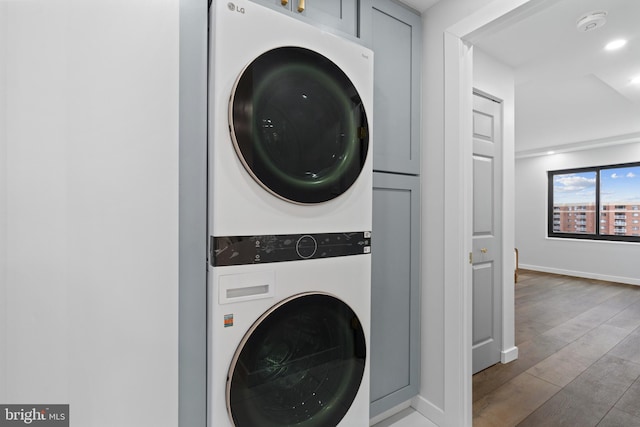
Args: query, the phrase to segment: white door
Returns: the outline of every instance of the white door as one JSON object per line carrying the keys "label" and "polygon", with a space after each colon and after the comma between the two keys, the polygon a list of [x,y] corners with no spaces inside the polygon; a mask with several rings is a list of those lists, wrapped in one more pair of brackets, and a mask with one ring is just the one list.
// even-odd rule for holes
{"label": "white door", "polygon": [[500,263],[502,258],[501,235],[502,169],[501,165],[502,141],[501,128],[502,130],[501,104],[474,92],[473,127],[473,249],[472,255],[473,287],[473,374],[500,361],[501,333],[501,268]]}

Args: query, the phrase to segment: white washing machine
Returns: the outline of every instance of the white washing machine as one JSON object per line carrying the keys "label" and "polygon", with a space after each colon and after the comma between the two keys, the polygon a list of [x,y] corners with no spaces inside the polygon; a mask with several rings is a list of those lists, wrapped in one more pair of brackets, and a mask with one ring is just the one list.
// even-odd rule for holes
{"label": "white washing machine", "polygon": [[210,277],[213,291],[208,300],[211,314],[209,321],[209,427],[281,427],[288,426],[311,427],[364,427],[369,425],[369,344],[370,294],[367,285],[370,280],[370,255],[358,255],[332,258],[258,265],[233,266],[214,269]]}
{"label": "white washing machine", "polygon": [[372,169],[371,124],[373,90],[373,53],[367,49],[252,2],[240,0],[231,2],[214,1],[210,9],[209,177],[208,370],[209,427],[264,427],[363,427],[369,424],[369,355]]}

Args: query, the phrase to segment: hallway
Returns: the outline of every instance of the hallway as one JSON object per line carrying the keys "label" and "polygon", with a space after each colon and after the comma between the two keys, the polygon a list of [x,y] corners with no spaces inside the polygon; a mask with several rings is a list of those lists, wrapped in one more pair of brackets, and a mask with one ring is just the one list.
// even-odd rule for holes
{"label": "hallway", "polygon": [[515,292],[516,344],[519,349],[519,359],[506,365],[497,364],[473,376],[473,427],[542,426],[609,426],[640,427],[640,287],[521,270]]}

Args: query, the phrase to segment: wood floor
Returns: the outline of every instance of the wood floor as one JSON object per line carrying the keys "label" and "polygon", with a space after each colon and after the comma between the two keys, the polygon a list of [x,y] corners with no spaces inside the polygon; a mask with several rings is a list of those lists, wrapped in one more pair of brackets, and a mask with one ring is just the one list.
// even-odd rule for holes
{"label": "wood floor", "polygon": [[640,287],[521,270],[515,292],[516,344],[519,349],[519,359],[508,364],[498,364],[473,376],[473,425],[497,427],[518,426],[640,427]]}

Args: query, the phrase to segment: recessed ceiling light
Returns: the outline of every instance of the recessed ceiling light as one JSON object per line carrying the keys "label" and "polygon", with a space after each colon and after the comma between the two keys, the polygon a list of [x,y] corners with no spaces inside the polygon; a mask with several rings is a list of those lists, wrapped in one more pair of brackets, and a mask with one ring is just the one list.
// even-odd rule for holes
{"label": "recessed ceiling light", "polygon": [[635,77],[631,80],[631,82],[629,83],[636,85],[640,85],[640,75],[639,75]]}
{"label": "recessed ceiling light", "polygon": [[550,150],[549,152],[548,150],[546,154],[548,155],[552,155],[555,154],[555,151]]}
{"label": "recessed ceiling light", "polygon": [[627,41],[627,40],[622,39],[618,39],[610,42],[605,46],[605,49],[610,51],[619,49],[625,45],[626,45]]}

